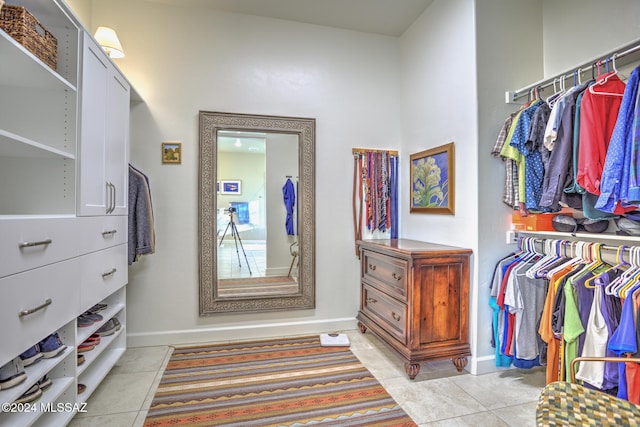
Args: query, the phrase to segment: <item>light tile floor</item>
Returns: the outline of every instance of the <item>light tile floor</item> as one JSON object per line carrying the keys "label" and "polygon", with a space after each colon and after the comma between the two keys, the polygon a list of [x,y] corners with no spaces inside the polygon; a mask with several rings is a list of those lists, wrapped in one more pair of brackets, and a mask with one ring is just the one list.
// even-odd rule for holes
{"label": "light tile floor", "polygon": [[266,262],[266,241],[235,241],[232,239],[225,239],[222,245],[218,247],[218,274],[219,278],[231,278],[258,277],[265,276]]}
{"label": "light tile floor", "polygon": [[[409,380],[404,370],[402,361],[384,344],[371,333],[361,334],[358,330],[346,331],[350,338],[352,351],[420,427],[445,426],[485,426],[489,427],[508,426],[526,427],[535,425],[535,412],[537,399],[545,382],[545,374],[542,368],[527,370],[512,369],[476,376],[464,372],[459,374],[449,360],[423,363],[419,375],[413,380]],[[135,427],[142,426],[164,369],[171,355],[170,347],[161,346],[129,349],[88,401],[88,412],[76,416],[70,423],[70,427]]]}

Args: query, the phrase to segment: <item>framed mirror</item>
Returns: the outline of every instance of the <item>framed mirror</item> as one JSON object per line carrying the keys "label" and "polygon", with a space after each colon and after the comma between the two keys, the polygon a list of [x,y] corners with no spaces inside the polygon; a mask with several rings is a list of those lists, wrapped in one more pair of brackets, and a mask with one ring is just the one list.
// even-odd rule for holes
{"label": "framed mirror", "polygon": [[248,312],[315,308],[315,119],[199,111],[199,276],[200,316],[229,312]]}

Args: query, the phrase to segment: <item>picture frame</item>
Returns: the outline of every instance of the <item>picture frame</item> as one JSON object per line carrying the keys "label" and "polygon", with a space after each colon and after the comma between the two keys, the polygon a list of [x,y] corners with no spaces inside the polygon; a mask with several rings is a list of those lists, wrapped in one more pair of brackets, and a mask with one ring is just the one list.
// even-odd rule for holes
{"label": "picture frame", "polygon": [[410,155],[410,213],[455,214],[455,177],[454,142],[446,144]]}
{"label": "picture frame", "polygon": [[182,154],[181,142],[163,142],[161,151],[162,155],[162,164],[181,164]]}
{"label": "picture frame", "polygon": [[242,194],[242,187],[241,180],[221,180],[219,187],[219,193],[229,195],[238,195]]}

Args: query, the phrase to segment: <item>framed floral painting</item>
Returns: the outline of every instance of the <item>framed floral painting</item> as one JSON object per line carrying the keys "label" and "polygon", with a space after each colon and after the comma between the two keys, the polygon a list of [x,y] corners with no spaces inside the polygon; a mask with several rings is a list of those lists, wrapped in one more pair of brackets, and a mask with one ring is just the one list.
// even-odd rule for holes
{"label": "framed floral painting", "polygon": [[454,184],[455,179],[454,158],[454,142],[410,155],[410,192],[410,213],[454,214],[455,189]]}

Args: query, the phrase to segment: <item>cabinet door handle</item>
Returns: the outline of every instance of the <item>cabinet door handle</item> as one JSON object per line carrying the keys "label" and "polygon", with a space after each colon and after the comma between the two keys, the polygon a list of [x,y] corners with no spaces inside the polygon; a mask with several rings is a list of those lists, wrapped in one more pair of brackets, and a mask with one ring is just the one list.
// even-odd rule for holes
{"label": "cabinet door handle", "polygon": [[118,269],[114,268],[110,271],[102,274],[102,278],[104,279],[114,274],[117,270]]}
{"label": "cabinet door handle", "polygon": [[117,231],[118,230],[115,229],[111,230],[102,232],[102,236],[106,238],[107,237],[114,235]]}
{"label": "cabinet door handle", "polygon": [[22,317],[27,316],[43,309],[48,306],[52,304],[52,300],[49,298],[47,298],[44,303],[39,306],[35,307],[35,308],[23,310],[19,312],[18,317]]}
{"label": "cabinet door handle", "polygon": [[375,271],[376,269],[376,265],[374,265],[370,263],[369,266],[368,264],[370,270]]}
{"label": "cabinet door handle", "polygon": [[106,184],[107,195],[105,196],[107,197],[106,204],[106,214],[109,214],[110,212],[112,202],[111,201],[111,194],[112,196],[111,189],[111,183],[107,181]]}
{"label": "cabinet door handle", "polygon": [[394,312],[392,312],[391,315],[394,320],[399,321],[401,320],[401,317]]}
{"label": "cabinet door handle", "polygon": [[23,242],[18,245],[20,249],[30,247],[40,246],[44,246],[48,245],[52,243],[52,239],[47,239],[45,240],[33,242]]}
{"label": "cabinet door handle", "polygon": [[395,280],[400,281],[402,279],[402,275],[400,274],[396,274],[398,273],[394,272],[393,271],[392,276]]}
{"label": "cabinet door handle", "polygon": [[375,303],[378,301],[375,299],[371,298],[367,298],[366,301],[368,303]]}
{"label": "cabinet door handle", "polygon": [[116,190],[116,186],[113,184],[111,184],[112,190],[113,190],[112,203],[111,213],[115,211],[116,205],[116,197],[117,195]]}

